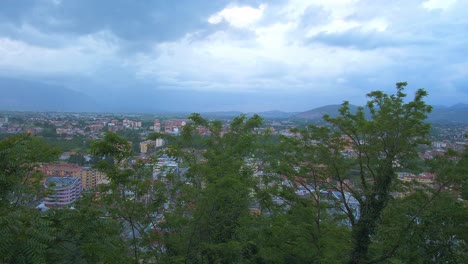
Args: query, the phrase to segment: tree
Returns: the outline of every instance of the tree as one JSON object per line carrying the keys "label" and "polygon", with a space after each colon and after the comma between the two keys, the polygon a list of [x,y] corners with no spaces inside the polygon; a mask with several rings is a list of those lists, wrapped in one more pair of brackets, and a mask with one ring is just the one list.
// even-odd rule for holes
{"label": "tree", "polygon": [[120,236],[120,227],[111,219],[104,218],[105,213],[93,202],[85,198],[76,205],[77,210],[69,210],[51,209],[45,212],[38,211],[35,207],[40,198],[46,195],[42,190],[41,183],[43,176],[38,170],[40,162],[54,161],[60,152],[56,149],[46,144],[40,139],[25,134],[12,136],[0,141],[0,263],[61,263],[65,262],[78,263],[98,263],[102,262],[111,263],[126,261],[127,253],[126,247]]}
{"label": "tree", "polygon": [[8,210],[12,207],[22,206],[37,198],[40,190],[40,185],[41,175],[38,171],[39,162],[46,162],[55,160],[59,153],[58,149],[52,148],[39,139],[27,134],[21,134],[12,136],[0,141],[0,209],[4,208]]}
{"label": "tree", "polygon": [[47,258],[47,263],[129,263],[131,260],[128,253],[128,247],[121,235],[122,229],[118,221],[109,217],[104,217],[106,212],[100,207],[96,206],[96,201],[91,196],[84,197],[75,205],[77,209],[71,210],[49,210],[41,216],[50,222],[50,234],[54,236],[45,251]]}
{"label": "tree", "polygon": [[86,163],[86,159],[84,158],[83,154],[73,154],[69,156],[68,163],[76,164],[82,166]]}
{"label": "tree", "polygon": [[[396,83],[396,94],[388,95],[380,91],[375,91],[368,94],[369,100],[365,108],[369,111],[368,119],[363,107],[359,108],[355,114],[351,113],[348,102],[343,103],[340,112],[340,116],[333,118],[325,115],[324,119],[349,139],[352,147],[357,155],[355,162],[359,171],[359,181],[361,190],[354,192],[354,197],[360,204],[360,216],[357,220],[352,214],[347,214],[352,225],[353,241],[353,250],[350,263],[361,263],[368,260],[368,249],[376,229],[380,222],[382,213],[391,198],[392,187],[396,180],[396,171],[398,167],[409,167],[406,161],[410,160],[416,156],[416,146],[426,143],[426,137],[430,131],[430,125],[424,122],[431,108],[422,100],[428,93],[421,89],[417,90],[415,97],[412,101],[405,103],[404,100],[406,96],[403,92],[407,82]],[[339,179],[341,185],[346,185],[341,179]]]}
{"label": "tree", "polygon": [[[101,186],[99,200],[105,214],[119,224],[122,229],[122,235],[128,245],[132,257],[131,262],[137,263],[144,262],[160,262],[165,248],[161,242],[163,238],[160,232],[161,223],[167,210],[167,201],[173,194],[174,189],[169,187],[164,183],[153,178],[156,161],[152,159],[142,160],[135,160],[132,156],[132,147],[127,140],[114,133],[107,132],[103,139],[92,142],[91,154],[102,159],[93,166],[106,174],[110,180],[110,184]],[[165,175],[170,178],[177,175]]]}
{"label": "tree", "polygon": [[465,231],[467,227],[466,216],[468,212],[466,201],[463,197],[463,186],[468,178],[467,169],[467,159],[468,147],[463,152],[447,151],[444,156],[439,156],[427,163],[436,176],[434,183],[430,185],[414,181],[403,185],[403,189],[411,190],[405,196],[392,199],[384,210],[382,216],[382,220],[373,239],[373,244],[370,248],[371,253],[374,257],[372,262],[392,261],[402,263],[464,263],[468,261],[468,237]]}
{"label": "tree", "polygon": [[[272,230],[267,248],[281,248],[281,250],[268,250],[275,253],[270,254],[286,262],[298,263],[313,262],[341,263],[345,261],[351,249],[351,245],[348,238],[350,233],[345,222],[345,216],[354,217],[355,213],[352,208],[345,208],[340,201],[331,200],[328,196],[328,190],[332,189],[345,197],[344,189],[339,187],[335,181],[340,179],[344,181],[344,176],[350,168],[350,164],[340,151],[344,146],[344,142],[341,137],[341,132],[333,131],[328,127],[311,126],[301,129],[292,129],[293,137],[282,137],[277,152],[282,154],[270,161],[270,168],[277,176],[268,185],[274,184],[281,186],[279,191],[273,191],[273,195],[280,198],[282,205],[272,213]],[[283,230],[282,226],[288,227]]]}
{"label": "tree", "polygon": [[[166,244],[170,261],[184,261],[188,263],[219,262],[225,263],[240,261],[244,258],[242,252],[249,251],[252,247],[240,234],[241,230],[249,229],[245,225],[251,225],[249,207],[252,200],[251,194],[254,190],[253,169],[248,164],[256,150],[258,136],[254,131],[263,121],[258,115],[248,118],[244,115],[234,118],[230,124],[227,132],[223,132],[223,124],[218,121],[207,121],[198,114],[192,114],[190,118],[191,122],[185,126],[178,143],[172,140],[173,146],[166,151],[167,155],[177,158],[188,167],[188,171],[180,181],[181,185],[173,184],[180,190],[175,190],[171,200],[171,209],[165,215],[164,229],[171,230],[167,237]],[[195,130],[201,126],[207,128],[212,136],[206,137],[200,137]],[[253,258],[251,252],[247,258]]]}
{"label": "tree", "polygon": [[42,219],[37,211],[33,206],[35,201],[41,196],[41,184],[42,174],[38,172],[39,163],[54,160],[57,156],[59,152],[55,149],[50,147],[39,139],[27,134],[19,134],[7,138],[0,141],[0,255],[0,262],[11,263],[45,263],[45,256],[43,252],[48,246],[53,239],[51,232],[50,223],[47,219]]}
{"label": "tree", "polygon": [[[365,107],[360,107],[353,113],[348,102],[343,103],[337,117],[324,116],[327,126],[311,126],[293,131],[297,137],[291,139],[283,138],[283,156],[276,170],[282,175],[286,175],[293,185],[299,185],[308,191],[315,210],[313,223],[316,227],[314,238],[320,237],[321,227],[325,222],[321,215],[331,215],[336,220],[343,216],[347,219],[343,223],[351,228],[352,242],[348,254],[351,256],[348,263],[362,263],[373,260],[369,253],[369,247],[375,238],[376,230],[383,221],[382,216],[383,212],[393,198],[391,194],[399,184],[395,173],[401,169],[414,167],[413,161],[417,156],[416,147],[427,142],[426,138],[431,126],[424,121],[431,109],[423,100],[427,93],[421,89],[417,91],[413,100],[405,103],[406,95],[403,91],[407,83],[396,83],[396,94],[388,95],[380,91],[375,91],[368,94],[369,100]],[[336,193],[336,199],[327,198],[323,202],[319,191],[329,189]],[[324,249],[336,242],[326,243]],[[319,245],[316,238],[311,245]],[[335,209],[328,209],[331,205]]]}

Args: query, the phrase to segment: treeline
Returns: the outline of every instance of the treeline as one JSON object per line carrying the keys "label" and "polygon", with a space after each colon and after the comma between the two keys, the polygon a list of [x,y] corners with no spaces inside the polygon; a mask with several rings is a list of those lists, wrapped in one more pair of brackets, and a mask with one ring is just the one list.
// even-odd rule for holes
{"label": "treeline", "polygon": [[[33,172],[37,163],[51,160],[57,152],[32,136],[18,135],[0,141],[0,262],[9,263],[467,263],[467,243],[468,151],[462,153],[450,152],[425,165],[437,176],[433,184],[399,181],[397,172],[418,171],[416,147],[427,142],[430,126],[424,121],[431,109],[424,101],[426,91],[418,90],[411,101],[405,102],[404,83],[398,83],[396,93],[391,95],[380,92],[370,92],[367,105],[352,113],[347,102],[343,104],[338,118],[324,117],[327,126],[309,126],[293,130],[295,137],[281,137],[279,141],[271,139],[268,130],[258,130],[264,120],[256,115],[250,118],[242,115],[233,119],[227,133],[222,133],[222,122],[205,120],[198,114],[190,115],[190,122],[178,137],[156,134],[150,135],[152,139],[163,137],[172,144],[151,160],[133,160],[132,147],[127,140],[114,133],[107,133],[105,138],[91,143],[91,154],[101,158],[94,166],[107,174],[111,181],[96,193],[84,195],[73,210],[51,210],[39,212],[29,207],[30,203],[45,194],[40,186],[40,175]],[[181,166],[177,170],[155,165],[162,154]],[[209,129],[210,137],[199,137],[196,132],[200,126]]]}

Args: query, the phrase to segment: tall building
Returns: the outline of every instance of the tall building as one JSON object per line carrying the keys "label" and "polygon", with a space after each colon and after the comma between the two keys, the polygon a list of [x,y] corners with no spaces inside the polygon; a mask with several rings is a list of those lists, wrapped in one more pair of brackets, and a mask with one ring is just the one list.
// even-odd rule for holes
{"label": "tall building", "polygon": [[64,208],[68,206],[78,200],[81,194],[82,187],[80,178],[70,177],[48,177],[44,184],[45,187],[52,192],[49,196],[44,199],[44,203],[46,207],[51,208]]}
{"label": "tall building", "polygon": [[144,141],[140,143],[140,153],[144,154],[148,152],[149,149],[153,146],[154,146],[154,141],[150,140],[146,141]]}
{"label": "tall building", "polygon": [[155,132],[159,133],[161,130],[161,124],[159,120],[160,119],[155,119],[154,121],[154,125],[153,127]]}
{"label": "tall building", "polygon": [[90,167],[85,167],[80,173],[81,181],[83,190],[92,190],[96,189],[99,184],[105,184],[109,183],[109,179],[108,179],[106,174],[95,169],[89,168]]}
{"label": "tall building", "polygon": [[155,140],[150,140],[144,141],[140,143],[140,153],[146,154],[144,153],[146,153],[152,149],[156,148],[161,147],[164,145],[164,140],[160,138],[159,138]]}

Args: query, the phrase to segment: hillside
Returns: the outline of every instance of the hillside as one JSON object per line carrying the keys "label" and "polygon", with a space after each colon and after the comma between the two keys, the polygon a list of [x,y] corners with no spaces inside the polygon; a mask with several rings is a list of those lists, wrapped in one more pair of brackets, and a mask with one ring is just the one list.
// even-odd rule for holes
{"label": "hillside", "polygon": [[468,104],[464,104],[460,103],[449,107],[445,107],[435,106],[432,113],[429,116],[428,121],[431,122],[447,122],[454,123],[452,122],[461,123],[468,123]]}
{"label": "hillside", "polygon": [[[315,120],[321,120],[323,116],[323,115],[327,114],[333,117],[337,116],[339,113],[339,109],[342,105],[326,105],[328,106],[324,106],[312,109],[292,116],[294,118],[300,119]],[[350,108],[352,112],[358,111],[357,110],[358,106],[352,105],[350,105]]]}
{"label": "hillside", "polygon": [[[432,113],[428,117],[427,121],[441,123],[439,122],[452,123],[468,123],[468,104],[460,103],[449,107],[441,106],[434,106]],[[339,111],[338,111],[341,105],[328,105],[321,107],[317,108],[294,115],[291,117],[294,118],[314,121],[318,121],[322,119],[323,115],[328,114],[333,117],[338,115]],[[350,105],[351,111],[354,112],[357,110],[357,106],[353,105]]]}

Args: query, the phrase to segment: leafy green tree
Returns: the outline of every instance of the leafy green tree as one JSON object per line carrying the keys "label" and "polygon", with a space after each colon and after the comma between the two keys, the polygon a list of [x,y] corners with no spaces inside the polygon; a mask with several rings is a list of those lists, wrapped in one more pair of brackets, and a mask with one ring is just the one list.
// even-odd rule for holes
{"label": "leafy green tree", "polygon": [[[318,250],[313,255],[320,257],[314,261],[344,262],[345,257],[327,254],[339,248],[340,252],[350,256],[349,263],[362,263],[388,259],[388,257],[369,254],[369,247],[377,241],[375,235],[379,226],[385,221],[383,212],[393,199],[392,192],[397,192],[400,184],[395,173],[402,169],[416,169],[413,162],[417,157],[416,147],[427,142],[427,138],[431,126],[424,121],[431,109],[423,100],[427,93],[421,89],[417,91],[413,100],[406,103],[404,89],[407,83],[396,83],[396,94],[388,95],[380,91],[368,93],[370,99],[365,107],[359,107],[355,112],[351,110],[348,102],[344,102],[337,117],[323,116],[327,126],[313,125],[292,131],[297,137],[282,139],[281,159],[272,166],[272,170],[286,177],[294,189],[301,188],[307,192],[309,198],[304,201],[283,192],[282,197],[297,210],[301,208],[297,205],[306,202],[310,204],[310,209],[301,209],[304,213],[309,210],[311,228],[308,232],[313,239],[307,242]],[[337,222],[343,227],[349,226],[351,230],[351,244],[339,243],[321,228]],[[333,190],[339,198],[321,197],[321,190]],[[334,238],[346,237],[346,228],[338,228],[339,235]],[[358,202],[358,208],[351,200]]]}
{"label": "leafy green tree", "polygon": [[140,132],[137,130],[128,129],[124,130],[120,130],[116,132],[119,136],[131,142],[132,149],[133,153],[139,153],[140,151],[140,142],[142,141],[141,139]]}
{"label": "leafy green tree", "polygon": [[[234,118],[228,127],[229,131],[224,132],[222,123],[218,121],[207,121],[197,114],[193,114],[190,118],[192,122],[185,126],[179,142],[174,142],[173,146],[166,151],[170,155],[177,158],[190,168],[182,180],[184,186],[180,191],[176,191],[173,201],[174,208],[165,215],[164,227],[172,231],[167,236],[168,261],[183,261],[193,263],[223,263],[242,262],[244,255],[253,258],[251,249],[253,244],[240,234],[241,230],[250,230],[245,226],[253,224],[249,208],[252,201],[251,194],[254,190],[253,168],[247,162],[256,151],[258,136],[254,131],[262,123],[262,119],[256,115],[248,119],[244,115]],[[211,136],[200,138],[195,131],[200,125],[209,129]]]}
{"label": "leafy green tree", "polygon": [[56,132],[56,127],[54,125],[48,124],[39,124],[39,126],[42,126],[43,130],[39,135],[40,136],[48,138],[54,138],[58,136]]}
{"label": "leafy green tree", "polygon": [[416,182],[406,183],[403,189],[407,195],[403,197],[396,197],[390,200],[383,213],[382,221],[376,232],[370,252],[374,257],[373,262],[392,261],[406,263],[427,263],[431,262],[440,263],[464,263],[468,261],[467,248],[467,236],[465,231],[467,227],[466,216],[468,212],[466,201],[463,197],[463,188],[468,178],[467,159],[468,147],[463,152],[447,151],[445,155],[437,157],[430,161],[428,165],[436,176],[434,184],[423,184]]}
{"label": "leafy green tree", "polygon": [[48,210],[42,217],[47,219],[50,223],[51,231],[54,237],[46,251],[47,263],[131,263],[128,252],[128,246],[121,235],[122,231],[121,227],[117,221],[108,217],[104,217],[105,213],[101,208],[96,206],[92,197],[84,197],[76,206],[76,210]]}
{"label": "leafy green tree", "polygon": [[42,218],[41,213],[33,208],[23,207],[11,208],[7,211],[3,210],[0,216],[0,263],[47,263],[47,256],[45,252],[49,247],[54,239],[53,229],[51,222],[47,219]]}
{"label": "leafy green tree", "polygon": [[[269,169],[274,173],[269,185],[274,184],[281,187],[276,190],[271,188],[265,189],[279,199],[282,205],[275,210],[267,210],[271,213],[272,230],[266,232],[269,238],[266,248],[269,257],[275,256],[271,261],[298,263],[326,261],[328,263],[343,263],[348,256],[351,249],[348,237],[350,233],[345,223],[345,215],[354,213],[351,208],[343,208],[339,206],[341,201],[334,202],[327,195],[327,190],[333,189],[344,197],[344,190],[339,188],[331,178],[335,177],[342,180],[350,167],[340,151],[344,145],[339,132],[333,132],[327,127],[308,126],[310,127],[290,130],[296,135],[292,137],[282,137],[277,150],[280,156],[272,156]],[[282,226],[288,227],[283,230]]]}
{"label": "leafy green tree", "polygon": [[21,134],[12,136],[0,141],[0,209],[4,209],[8,210],[13,207],[22,206],[37,198],[40,190],[40,185],[41,175],[38,171],[40,162],[46,162],[55,160],[60,151],[51,147],[43,142],[39,139],[27,134]]}
{"label": "leafy green tree", "polygon": [[107,217],[113,219],[122,229],[122,234],[131,249],[132,262],[136,263],[150,261],[158,261],[162,250],[158,245],[160,239],[157,234],[152,233],[157,226],[158,222],[158,218],[163,212],[163,208],[166,198],[166,190],[159,184],[153,180],[153,165],[150,160],[146,162],[132,160],[132,147],[128,141],[114,133],[107,132],[103,139],[92,142],[91,147],[91,152],[94,156],[103,158],[93,166],[106,173],[110,180],[110,184],[100,188],[100,202]]}
{"label": "leafy green tree", "polygon": [[27,135],[15,135],[0,141],[0,263],[117,263],[126,262],[127,254],[126,246],[120,236],[120,227],[111,219],[104,218],[105,214],[95,203],[88,199],[83,199],[77,206],[77,210],[69,210],[51,209],[46,212],[39,212],[35,207],[40,198],[46,195],[41,189],[42,174],[37,171],[40,162],[46,162],[55,160],[60,151],[46,144],[40,139]]}
{"label": "leafy green tree", "polygon": [[361,190],[354,193],[354,197],[360,204],[360,216],[357,220],[353,214],[347,214],[352,225],[353,241],[353,250],[350,263],[361,263],[368,260],[368,250],[377,226],[381,220],[382,213],[391,198],[392,187],[396,179],[396,171],[398,167],[409,167],[406,161],[411,160],[416,156],[416,147],[420,144],[426,143],[426,137],[430,131],[430,125],[424,122],[431,109],[422,99],[428,94],[420,88],[412,101],[405,103],[406,95],[403,91],[407,83],[403,82],[396,85],[397,89],[396,94],[388,95],[380,91],[368,93],[370,99],[366,105],[369,115],[367,119],[363,106],[359,108],[355,114],[351,113],[348,102],[344,103],[340,110],[340,116],[333,118],[327,116],[323,118],[341,133],[350,139],[352,147],[356,152],[357,156],[355,162],[359,171],[359,182]]}
{"label": "leafy green tree", "polygon": [[383,213],[380,225],[377,230],[369,251],[374,263],[389,261],[393,263],[465,263],[468,259],[466,242],[468,238],[465,231],[467,227],[466,221],[467,209],[464,203],[455,199],[452,194],[441,189],[433,189],[420,186],[416,191],[405,197],[391,201]]}
{"label": "leafy green tree", "polygon": [[76,164],[82,166],[86,163],[86,160],[82,154],[72,154],[68,160],[68,163]]}
{"label": "leafy green tree", "polygon": [[38,171],[39,163],[54,160],[59,152],[55,149],[51,148],[39,139],[26,134],[19,134],[7,138],[0,141],[0,254],[0,262],[9,263],[45,263],[45,256],[43,252],[53,238],[51,231],[50,222],[46,219],[42,219],[37,211],[32,207],[34,203],[41,195],[41,183],[42,176]]}

